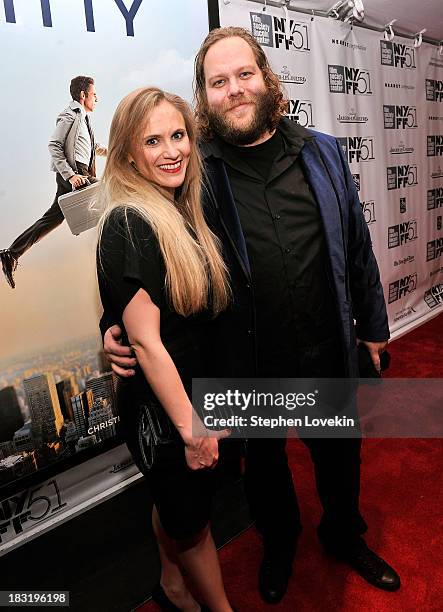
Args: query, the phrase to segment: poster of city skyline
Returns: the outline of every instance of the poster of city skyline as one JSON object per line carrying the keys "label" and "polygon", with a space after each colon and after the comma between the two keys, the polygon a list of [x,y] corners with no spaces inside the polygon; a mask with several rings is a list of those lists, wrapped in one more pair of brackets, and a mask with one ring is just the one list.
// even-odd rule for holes
{"label": "poster of city skyline", "polygon": [[0,362],[0,488],[16,480],[33,474],[57,462],[63,470],[63,462],[87,449],[102,450],[104,442],[114,440],[117,444],[116,429],[118,421],[115,400],[116,381],[104,357],[98,337],[92,336],[34,353],[18,355],[7,362]]}
{"label": "poster of city skyline", "polygon": [[[48,149],[58,115],[70,104],[70,82],[75,75],[93,76],[98,106],[90,114],[96,141],[106,146],[112,117],[119,101],[133,89],[151,84],[178,94],[191,102],[194,55],[208,30],[207,0],[173,1],[169,2],[80,0],[48,1],[9,0],[0,4],[0,54],[6,60],[2,66],[2,76],[8,92],[0,102],[3,146],[0,150],[0,206],[3,214],[0,229],[0,250],[5,249],[50,207],[54,199],[56,184]],[[20,256],[13,290],[0,272],[0,491],[10,490],[12,484],[42,479],[51,466],[68,466],[118,445],[114,379],[103,362],[98,324],[101,310],[97,287],[95,253],[96,233],[93,228],[75,237],[64,221]],[[97,177],[103,173],[105,158],[98,158]]]}

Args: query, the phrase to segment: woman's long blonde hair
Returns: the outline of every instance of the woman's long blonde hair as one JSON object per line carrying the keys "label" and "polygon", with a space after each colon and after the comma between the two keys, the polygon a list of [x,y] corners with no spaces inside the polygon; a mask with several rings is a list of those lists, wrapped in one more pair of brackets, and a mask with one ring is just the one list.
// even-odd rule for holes
{"label": "woman's long blonde hair", "polygon": [[[227,307],[230,295],[227,269],[220,252],[219,241],[206,224],[201,205],[201,189],[202,167],[196,139],[196,128],[190,106],[180,97],[152,87],[146,87],[132,92],[121,101],[112,119],[106,165],[102,179],[99,201],[104,210],[98,226],[98,240],[99,246],[105,221],[113,209],[121,207],[127,222],[127,210],[133,210],[149,223],[158,239],[166,269],[166,292],[176,313],[187,316],[210,306],[215,315]],[[169,200],[155,184],[144,178],[130,162],[130,151],[154,108],[163,101],[169,102],[182,114],[190,143],[191,151],[184,182],[181,188],[176,191],[176,201]]]}

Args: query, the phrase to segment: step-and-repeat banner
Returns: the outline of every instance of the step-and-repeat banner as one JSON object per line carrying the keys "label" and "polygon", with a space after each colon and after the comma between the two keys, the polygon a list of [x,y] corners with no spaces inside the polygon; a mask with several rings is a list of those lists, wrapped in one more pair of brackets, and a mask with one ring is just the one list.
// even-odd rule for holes
{"label": "step-and-repeat banner", "polygon": [[[354,175],[382,273],[393,335],[442,309],[443,236],[442,225],[443,184],[442,155],[443,95],[443,59],[432,46],[415,49],[407,40],[386,41],[377,34],[338,23],[269,7],[247,0],[219,1],[221,24],[249,27],[263,46],[289,95],[288,116],[306,126],[332,133],[340,139]],[[13,290],[0,273],[0,554],[118,490],[138,475],[125,448],[116,439],[115,383],[104,362],[98,330],[100,311],[95,274],[94,229],[74,237],[63,222],[20,257]],[[98,99],[92,118],[96,140],[106,146],[110,122],[118,101],[132,89],[152,83],[190,99],[194,56],[208,30],[206,0],[156,2],[149,0],[3,0],[0,7],[0,54],[2,58],[2,146],[0,150],[0,249],[6,248],[51,206],[56,188],[47,148],[58,114],[70,104],[69,81],[76,75],[93,76]],[[105,162],[98,158],[98,176]]]}
{"label": "step-and-repeat banner", "polygon": [[[100,311],[95,272],[95,229],[74,237],[64,222],[36,243],[19,260],[15,290],[9,287],[0,269],[0,553],[113,493],[137,474],[125,446],[118,445],[114,381],[103,360],[98,325]],[[56,190],[55,173],[50,170],[48,143],[55,129],[56,116],[70,103],[69,82],[77,75],[94,77],[98,102],[90,116],[96,140],[106,146],[111,119],[119,100],[133,89],[146,85],[157,85],[191,100],[194,56],[208,30],[206,0],[167,0],[3,0],[0,4],[0,43],[2,94],[0,101],[1,130],[0,165],[0,249],[5,249],[52,205]],[[98,158],[98,177],[103,170],[104,158]]]}
{"label": "step-and-repeat banner", "polygon": [[298,13],[284,8],[267,6],[251,0],[219,0],[220,26],[239,25],[251,31],[266,53],[273,69],[285,86],[289,101],[288,116],[303,126],[331,134],[338,138],[351,168],[380,268],[393,338],[407,331],[443,309],[443,55],[438,54],[438,47],[424,43],[416,49],[411,40],[396,37],[391,41],[385,40],[382,34],[321,17]]}

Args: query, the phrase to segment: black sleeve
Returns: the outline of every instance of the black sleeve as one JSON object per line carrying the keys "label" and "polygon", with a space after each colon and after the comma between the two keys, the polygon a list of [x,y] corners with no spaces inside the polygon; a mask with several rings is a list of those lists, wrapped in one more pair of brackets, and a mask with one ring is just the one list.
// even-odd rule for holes
{"label": "black sleeve", "polygon": [[[164,303],[165,268],[157,239],[150,225],[145,221],[135,211],[116,208],[109,216],[104,225],[97,260],[98,277],[100,292],[104,313],[101,323],[102,334],[106,330],[114,317],[120,322],[125,308],[140,288],[144,288],[154,303],[161,309]],[[104,330],[103,324],[108,325]]]}
{"label": "black sleeve", "polygon": [[100,287],[100,295],[103,309],[103,313],[100,319],[99,324],[102,340],[102,344],[104,341],[104,336],[106,332],[110,327],[119,322],[118,317],[113,311],[112,306],[105,294]]}

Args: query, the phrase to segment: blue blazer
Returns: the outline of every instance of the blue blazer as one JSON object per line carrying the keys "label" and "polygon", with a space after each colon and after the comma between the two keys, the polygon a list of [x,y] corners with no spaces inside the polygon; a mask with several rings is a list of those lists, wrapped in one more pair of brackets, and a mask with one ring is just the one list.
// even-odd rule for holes
{"label": "blue blazer", "polygon": [[[307,130],[285,118],[284,129],[304,138],[304,144],[299,155],[304,175],[317,201],[323,225],[331,278],[339,315],[339,325],[344,348],[346,373],[350,376],[358,376],[356,338],[371,341],[383,341],[389,339],[389,329],[385,302],[377,263],[374,255],[370,236],[353,179],[339,143],[334,137],[311,130]],[[224,342],[231,336],[231,354],[225,357],[231,360],[232,367],[227,374],[235,376],[253,375],[255,358],[255,317],[252,282],[245,240],[223,160],[214,155],[209,143],[201,145],[207,178],[206,187],[204,191],[205,209],[209,223],[221,240],[231,273],[231,283],[234,299],[233,307],[227,315],[222,333]]]}

